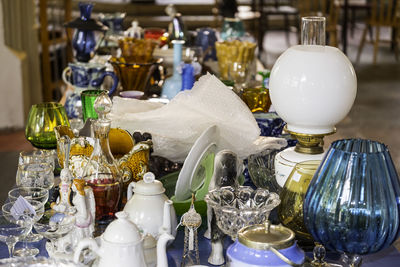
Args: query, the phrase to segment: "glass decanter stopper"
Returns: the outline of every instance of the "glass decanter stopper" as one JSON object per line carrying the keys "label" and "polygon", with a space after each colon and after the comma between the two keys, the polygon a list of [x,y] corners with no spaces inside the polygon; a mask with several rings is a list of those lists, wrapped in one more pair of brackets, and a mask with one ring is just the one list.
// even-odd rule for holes
{"label": "glass decanter stopper", "polygon": [[181,219],[181,223],[185,228],[184,245],[184,249],[182,259],[181,267],[188,266],[196,265],[200,264],[199,255],[198,243],[197,230],[200,226],[202,222],[201,215],[197,213],[194,207],[194,202],[195,198],[193,193],[192,195],[192,202],[189,210],[185,213],[183,215]]}
{"label": "glass decanter stopper", "polygon": [[99,116],[98,120],[93,122],[93,127],[95,138],[94,150],[84,171],[83,178],[86,182],[86,184],[92,187],[96,204],[96,223],[103,224],[107,224],[114,219],[114,213],[118,211],[118,206],[121,193],[121,175],[110,149],[108,136],[110,131],[111,121],[105,117],[111,111],[112,103],[106,92],[104,92],[99,96],[98,96],[94,104],[94,107]]}
{"label": "glass decanter stopper", "polygon": [[320,45],[324,46],[325,44],[325,27],[326,21],[325,17],[320,17],[314,16],[316,17],[302,17],[301,28],[301,44],[304,45]]}

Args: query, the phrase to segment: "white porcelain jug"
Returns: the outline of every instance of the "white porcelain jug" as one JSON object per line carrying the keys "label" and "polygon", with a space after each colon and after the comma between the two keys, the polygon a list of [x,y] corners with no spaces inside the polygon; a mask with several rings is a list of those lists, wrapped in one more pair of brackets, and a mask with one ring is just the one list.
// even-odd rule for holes
{"label": "white porcelain jug", "polygon": [[[143,251],[143,242],[144,238],[139,231],[135,224],[130,221],[126,212],[116,212],[117,219],[110,223],[110,224],[100,238],[100,245],[92,238],[83,239],[79,242],[74,255],[74,261],[78,264],[82,249],[89,248],[95,252],[98,256],[98,267],[107,267],[111,266],[126,267],[136,266],[147,267]],[[175,238],[166,232],[161,235],[161,236],[157,245],[157,255],[158,263],[157,267],[168,267],[167,261],[166,248],[167,242]]]}
{"label": "white porcelain jug", "polygon": [[176,234],[176,229],[177,223],[176,214],[172,202],[168,201],[170,211],[169,213],[169,222],[165,222],[168,218],[164,218],[164,206],[168,198],[164,193],[165,189],[160,181],[156,180],[154,174],[148,171],[144,176],[142,181],[130,183],[128,189],[128,201],[124,208],[125,212],[129,213],[130,220],[135,223],[140,230],[144,233],[152,236],[153,240],[147,239],[145,242],[145,248],[156,247],[155,239],[156,241],[160,235],[160,228],[170,223],[166,232],[171,233],[175,238]]}

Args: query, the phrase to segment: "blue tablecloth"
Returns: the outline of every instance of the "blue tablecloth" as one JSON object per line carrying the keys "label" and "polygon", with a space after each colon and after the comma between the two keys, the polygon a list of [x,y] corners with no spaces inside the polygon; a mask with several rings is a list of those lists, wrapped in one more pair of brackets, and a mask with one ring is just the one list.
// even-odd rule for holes
{"label": "blue tablecloth", "polygon": [[[400,266],[400,252],[392,246],[380,252],[375,254],[369,255],[363,257],[363,267],[391,267]],[[182,230],[179,230],[176,239],[173,243],[168,249],[168,267],[180,267],[182,255],[184,234]],[[211,266],[213,266],[207,263],[207,259],[211,249],[210,241],[203,237],[203,232],[200,232],[198,236],[199,238],[199,248],[200,258],[201,264]],[[40,241],[32,244],[32,245],[40,249],[40,255],[44,256],[48,256],[45,247],[45,240]],[[4,243],[0,243],[0,258],[8,257],[8,251],[6,246]],[[226,249],[231,243],[230,239],[226,237],[225,244]],[[23,244],[18,242],[17,247],[19,247]]]}

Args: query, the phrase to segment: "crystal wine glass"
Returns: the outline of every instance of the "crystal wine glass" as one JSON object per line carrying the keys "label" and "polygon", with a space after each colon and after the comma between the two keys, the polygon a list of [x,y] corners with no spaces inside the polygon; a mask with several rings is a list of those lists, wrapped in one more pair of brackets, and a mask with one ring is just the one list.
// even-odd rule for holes
{"label": "crystal wine glass", "polygon": [[26,125],[25,134],[26,137],[31,143],[34,147],[44,149],[55,149],[57,144],[54,128],[59,125],[63,125],[70,126],[66,112],[63,105],[58,103],[50,102],[47,102],[38,104],[32,106],[28,116],[28,120]]}
{"label": "crystal wine glass", "polygon": [[40,187],[17,187],[12,189],[8,192],[8,196],[9,200],[13,202],[17,200],[20,195],[26,199],[28,199],[35,200],[41,202],[44,206],[48,200],[49,196],[49,192],[47,189]]}
{"label": "crystal wine glass", "polygon": [[30,217],[25,215],[17,215],[13,216],[8,214],[6,215],[0,215],[0,241],[5,243],[8,247],[9,255],[11,259],[13,257],[14,247],[17,242],[31,231],[32,227],[32,221]]}
{"label": "crystal wine glass", "polygon": [[233,80],[235,84],[234,87],[235,92],[240,95],[243,91],[243,89],[246,85],[249,69],[249,65],[246,61],[246,63],[242,62],[232,62],[230,66],[229,67],[229,80]]}
{"label": "crystal wine glass", "polygon": [[41,235],[49,240],[51,245],[51,249],[55,252],[57,251],[56,242],[59,239],[65,236],[69,233],[74,229],[75,221],[75,217],[70,215],[66,213],[59,213],[53,210],[47,210],[44,214],[42,218],[34,223],[34,229]]}
{"label": "crystal wine glass", "polygon": [[[26,238],[31,234],[32,226],[33,222],[38,220],[43,216],[44,210],[44,204],[39,201],[28,199],[25,200],[32,206],[35,211],[35,214],[30,213],[25,211],[23,215],[30,217],[30,220],[26,221],[31,224],[27,233],[28,235],[24,236],[24,238]],[[20,256],[34,256],[38,254],[39,250],[36,248],[27,248],[27,247],[14,252],[16,253],[13,254]],[[2,209],[3,215],[8,216],[9,218],[13,217],[12,210],[13,206],[15,205],[16,201],[10,201],[2,206]],[[38,241],[33,238],[33,242]]]}
{"label": "crystal wine glass", "polygon": [[28,151],[24,151],[20,152],[18,165],[28,164],[37,163],[48,163],[52,168],[54,171],[55,164],[55,160],[56,154],[54,150],[36,149],[38,150]]}
{"label": "crystal wine glass", "polygon": [[52,167],[47,163],[34,163],[30,164],[23,164],[18,166],[16,178],[16,182],[17,186],[26,187],[41,187],[49,190],[53,187],[54,183],[54,175]]}
{"label": "crystal wine glass", "polygon": [[[21,196],[28,200],[32,200],[39,201],[43,206],[47,203],[49,196],[49,192],[47,189],[39,187],[17,187],[9,191],[8,195],[8,199],[12,202],[14,202]],[[26,242],[30,243],[39,241],[42,239],[41,235],[31,233],[23,240]]]}

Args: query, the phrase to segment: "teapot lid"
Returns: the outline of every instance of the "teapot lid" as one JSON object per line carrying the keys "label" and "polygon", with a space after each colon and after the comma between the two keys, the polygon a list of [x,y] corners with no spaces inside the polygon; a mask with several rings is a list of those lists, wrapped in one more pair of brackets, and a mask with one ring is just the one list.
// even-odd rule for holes
{"label": "teapot lid", "polygon": [[276,249],[282,249],[287,248],[293,245],[295,240],[295,235],[293,231],[281,225],[271,225],[269,221],[264,224],[251,225],[241,229],[238,233],[238,241],[242,244],[250,248],[261,250],[269,250],[270,246]]}
{"label": "teapot lid", "polygon": [[133,191],[136,193],[143,195],[154,195],[161,194],[165,192],[165,188],[164,188],[162,183],[159,181],[155,179],[155,175],[151,172],[148,172],[144,174],[143,179],[135,184]]}
{"label": "teapot lid", "polygon": [[103,235],[104,240],[109,242],[122,244],[129,243],[135,243],[141,240],[141,235],[137,227],[134,223],[129,220],[129,214],[124,211],[120,211],[115,214],[117,218],[116,220],[112,221],[106,229]]}

